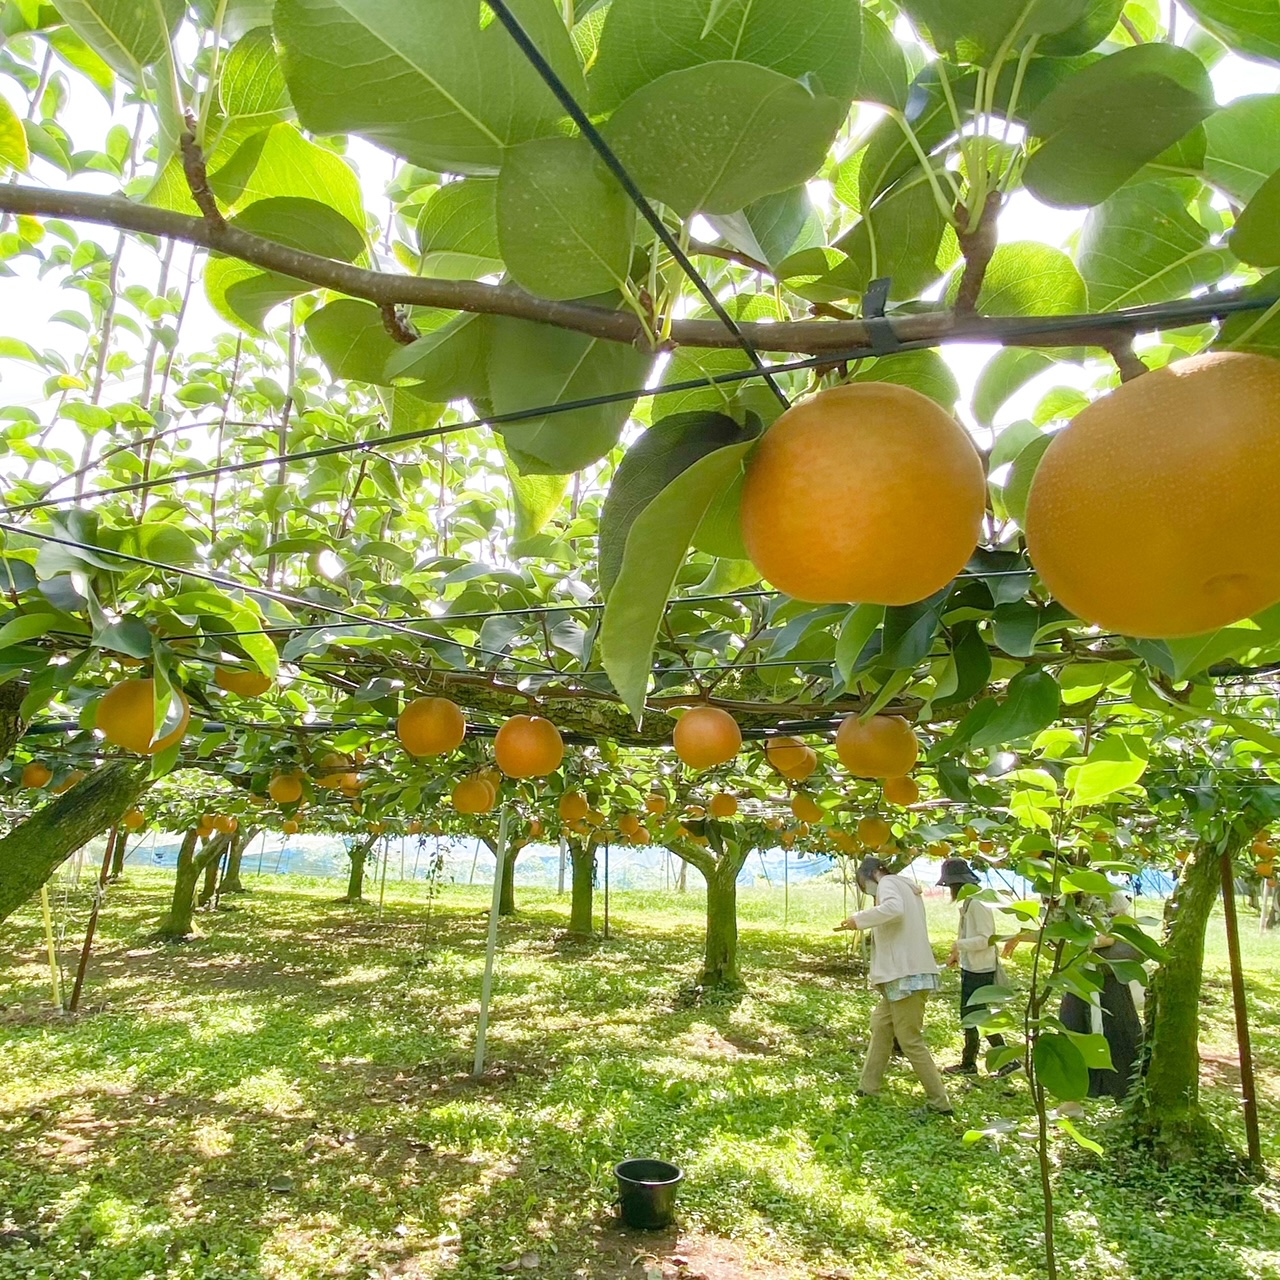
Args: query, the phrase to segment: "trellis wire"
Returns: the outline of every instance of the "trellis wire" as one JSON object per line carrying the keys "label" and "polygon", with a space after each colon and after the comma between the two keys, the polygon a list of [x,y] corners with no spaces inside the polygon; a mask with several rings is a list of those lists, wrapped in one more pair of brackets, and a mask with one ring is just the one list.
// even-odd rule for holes
{"label": "trellis wire", "polygon": [[785,408],[789,407],[789,401],[753,346],[723,305],[713,289],[693,264],[611,147],[600,133],[559,75],[543,55],[504,0],[491,0],[490,6],[523,54],[548,86],[654,232],[686,275],[694,284],[714,313],[743,349],[778,401]]}
{"label": "trellis wire", "polygon": [[[42,499],[0,508],[0,513],[12,515],[130,493],[135,493],[222,475],[364,451],[378,453],[396,445],[456,434],[482,426],[499,426],[640,399],[646,396],[697,390],[755,379],[762,375],[754,368],[640,389],[606,393],[557,404],[478,417],[467,421],[381,437],[273,455],[257,460],[225,464],[54,499]],[[1265,310],[1280,305],[1280,297],[1227,296],[1210,294],[1200,298],[1172,304],[1153,304],[1119,311],[1046,318],[1032,317],[1037,335],[1066,335],[1121,326],[1134,332],[1215,320],[1238,313]],[[868,345],[769,366],[770,375],[826,368],[883,356],[885,352]],[[938,348],[957,335],[899,340],[892,354]]]}

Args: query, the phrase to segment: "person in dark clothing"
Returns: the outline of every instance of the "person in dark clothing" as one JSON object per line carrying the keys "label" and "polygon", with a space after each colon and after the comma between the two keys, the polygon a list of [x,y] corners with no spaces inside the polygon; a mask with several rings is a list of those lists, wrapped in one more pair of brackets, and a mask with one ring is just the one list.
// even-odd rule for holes
{"label": "person in dark clothing", "polygon": [[[1066,1030],[1082,1034],[1102,1034],[1106,1039],[1111,1053],[1112,1069],[1090,1068],[1089,1097],[1109,1097],[1123,1102],[1131,1086],[1143,1036],[1143,1029],[1133,990],[1135,985],[1122,981],[1108,964],[1100,964],[1097,971],[1103,983],[1096,1006],[1071,992],[1064,996],[1059,1015]],[[1095,944],[1095,953],[1100,960],[1142,961],[1143,957],[1131,944],[1102,933]],[[1129,913],[1132,904],[1127,894],[1118,889],[1104,909],[1110,917]]]}

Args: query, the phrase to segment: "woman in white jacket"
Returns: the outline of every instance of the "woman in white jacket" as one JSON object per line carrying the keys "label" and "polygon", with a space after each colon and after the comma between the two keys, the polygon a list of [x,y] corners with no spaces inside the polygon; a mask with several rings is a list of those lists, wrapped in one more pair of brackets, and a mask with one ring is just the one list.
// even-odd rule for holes
{"label": "woman in white jacket", "polygon": [[[943,1069],[946,1075],[977,1075],[980,1036],[976,1027],[963,1025],[964,1016],[981,1009],[981,1005],[971,1005],[971,997],[984,987],[999,983],[1001,978],[998,953],[995,943],[996,927],[993,913],[986,903],[975,897],[959,900],[960,889],[969,885],[980,887],[981,880],[968,861],[962,858],[948,858],[943,861],[938,885],[950,889],[952,900],[959,901],[959,916],[957,936],[948,963],[949,967],[959,966],[961,970],[960,1010],[964,1037],[964,1048],[961,1062]],[[1005,1076],[1021,1068],[1021,1061],[1011,1060],[998,1067],[997,1076]],[[1005,1044],[1003,1037],[997,1034],[988,1036],[988,1042],[994,1048],[1002,1048]]]}
{"label": "woman in white jacket", "polygon": [[896,1040],[925,1090],[929,1111],[950,1116],[954,1111],[943,1080],[924,1039],[923,1028],[928,992],[938,990],[940,971],[930,943],[920,886],[900,876],[889,874],[886,866],[874,857],[866,857],[856,871],[859,887],[875,896],[876,906],[853,914],[838,928],[872,931],[871,985],[879,990],[882,998],[872,1014],[870,1043],[858,1091],[860,1096],[877,1096]]}

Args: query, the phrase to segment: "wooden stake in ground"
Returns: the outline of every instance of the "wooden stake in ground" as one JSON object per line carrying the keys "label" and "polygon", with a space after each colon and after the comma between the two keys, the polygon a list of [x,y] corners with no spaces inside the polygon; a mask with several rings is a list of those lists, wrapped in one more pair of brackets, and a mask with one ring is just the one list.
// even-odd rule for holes
{"label": "wooden stake in ground", "polygon": [[52,920],[47,883],[41,886],[41,907],[50,974],[52,1000],[55,1007],[60,1011],[62,1010],[61,985],[56,949],[52,926]]}
{"label": "wooden stake in ground", "polygon": [[1246,997],[1241,963],[1236,908],[1233,860],[1229,851],[1224,849],[1221,859],[1222,892],[1240,1063],[1242,1106],[1246,1130],[1248,1159],[1255,1168],[1261,1168],[1262,1162],[1253,1061],[1251,1049]]}
{"label": "wooden stake in ground", "polygon": [[483,1075],[490,999],[491,1000],[494,961],[496,949],[504,861],[507,847],[508,811],[505,807],[501,812],[495,856],[495,870],[488,931],[475,1054],[472,1075],[477,1078]]}
{"label": "wooden stake in ground", "polygon": [[84,941],[71,996],[67,1011],[73,1013],[77,1011],[84,983],[88,961],[100,910],[105,894],[115,842],[119,833],[119,826],[113,826],[108,837]]}
{"label": "wooden stake in ground", "polygon": [[562,834],[559,839],[558,895],[563,896],[565,889],[565,883],[567,848],[567,840]]}
{"label": "wooden stake in ground", "polygon": [[[380,881],[380,887],[377,919],[381,921],[383,914],[387,873],[389,858],[389,838],[383,838],[382,845],[382,865]],[[401,877],[403,881],[403,864]]]}

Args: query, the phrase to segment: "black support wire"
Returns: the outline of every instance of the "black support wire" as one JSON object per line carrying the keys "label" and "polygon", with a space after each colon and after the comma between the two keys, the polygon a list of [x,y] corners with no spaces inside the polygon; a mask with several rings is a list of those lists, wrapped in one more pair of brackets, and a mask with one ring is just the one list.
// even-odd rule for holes
{"label": "black support wire", "polygon": [[[211,583],[225,589],[299,608],[325,612],[363,625],[383,627],[421,642],[434,641],[468,648],[497,657],[503,654],[460,644],[448,636],[433,635],[390,619],[364,618],[350,610],[267,588],[249,585],[220,574],[172,565],[127,553],[0,521],[0,531],[99,555],[111,556],[126,562]],[[562,674],[557,668],[547,666],[546,671]]]}
{"label": "black support wire", "polygon": [[534,42],[504,0],[489,0],[489,5],[521,51],[545,82],[644,218],[690,280],[694,283],[717,317],[738,342],[783,407],[789,407],[789,401],[753,346],[676,240],[615,153]]}

